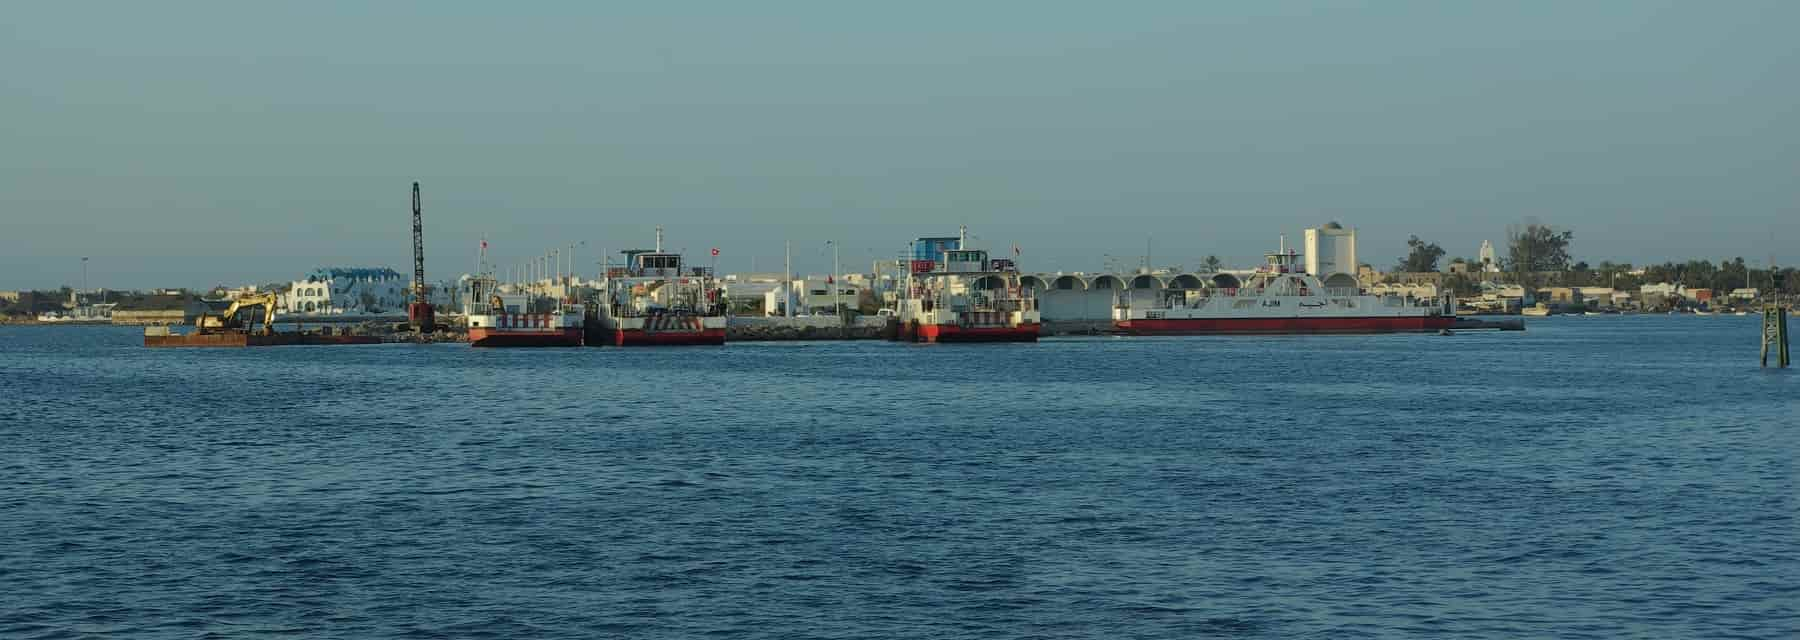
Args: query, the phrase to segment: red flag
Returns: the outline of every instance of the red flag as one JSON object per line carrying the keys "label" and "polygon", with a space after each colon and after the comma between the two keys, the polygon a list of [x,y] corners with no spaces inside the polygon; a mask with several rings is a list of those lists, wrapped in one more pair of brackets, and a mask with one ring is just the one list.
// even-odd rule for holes
{"label": "red flag", "polygon": [[711,249],[711,255],[715,257],[720,256],[720,250],[716,247]]}
{"label": "red flag", "polygon": [[481,248],[485,250],[485,249],[489,247],[487,242],[484,238],[481,242]]}
{"label": "red flag", "polygon": [[833,281],[834,283],[833,276],[828,276],[827,279],[827,283],[832,285]]}

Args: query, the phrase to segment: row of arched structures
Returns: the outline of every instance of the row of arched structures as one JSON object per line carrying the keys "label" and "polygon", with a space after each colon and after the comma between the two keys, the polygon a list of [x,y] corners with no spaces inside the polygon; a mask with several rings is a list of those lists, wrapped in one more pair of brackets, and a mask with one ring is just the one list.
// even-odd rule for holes
{"label": "row of arched structures", "polygon": [[[1043,273],[1023,274],[1020,279],[1021,286],[1032,290],[1043,320],[1047,322],[1106,322],[1112,320],[1112,310],[1122,296],[1132,303],[1155,301],[1166,291],[1213,289],[1236,289],[1242,287],[1246,277],[1237,274],[1221,273],[1073,273]],[[1347,274],[1338,273],[1322,280],[1327,288],[1357,288],[1356,278]],[[974,283],[977,289],[1005,286],[998,276],[990,276]]]}

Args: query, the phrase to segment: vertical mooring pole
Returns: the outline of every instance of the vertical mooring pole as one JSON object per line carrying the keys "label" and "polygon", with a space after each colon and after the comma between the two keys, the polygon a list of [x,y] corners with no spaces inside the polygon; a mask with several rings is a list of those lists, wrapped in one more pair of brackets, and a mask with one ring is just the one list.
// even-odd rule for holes
{"label": "vertical mooring pole", "polygon": [[1787,324],[1787,311],[1781,304],[1771,302],[1765,305],[1763,316],[1761,363],[1763,367],[1769,366],[1770,350],[1776,351],[1777,367],[1785,368],[1790,365],[1790,357]]}

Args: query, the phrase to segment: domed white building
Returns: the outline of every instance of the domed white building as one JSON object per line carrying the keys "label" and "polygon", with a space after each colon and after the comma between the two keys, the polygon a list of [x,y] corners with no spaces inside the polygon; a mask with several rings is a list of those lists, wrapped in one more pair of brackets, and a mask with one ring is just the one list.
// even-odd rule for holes
{"label": "domed white building", "polygon": [[343,268],[334,267],[316,269],[301,280],[292,281],[288,291],[279,297],[283,313],[293,315],[374,315],[403,313],[408,297],[408,282],[401,274],[390,268]]}

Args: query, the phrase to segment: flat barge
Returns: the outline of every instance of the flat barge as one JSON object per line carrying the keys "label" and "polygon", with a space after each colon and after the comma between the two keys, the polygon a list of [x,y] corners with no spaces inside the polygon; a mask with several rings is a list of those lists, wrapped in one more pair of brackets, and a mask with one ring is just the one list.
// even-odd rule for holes
{"label": "flat barge", "polygon": [[[371,335],[359,335],[325,329],[315,332],[278,332],[274,330],[277,298],[273,293],[243,295],[232,302],[220,315],[203,314],[196,318],[191,332],[179,333],[166,326],[146,327],[144,331],[144,346],[152,348],[233,348],[278,346],[381,344],[382,337]],[[239,314],[259,306],[263,312],[260,330],[252,330],[253,319],[248,320]]]}
{"label": "flat barge", "polygon": [[1475,330],[1520,331],[1526,330],[1524,320],[1517,318],[1486,319],[1482,318],[1458,317],[1449,329],[1456,331]]}
{"label": "flat barge", "polygon": [[172,332],[166,327],[146,327],[143,346],[154,348],[234,348],[276,346],[310,346],[379,344],[384,341],[378,336],[310,333],[283,333],[261,334],[245,332],[199,332],[180,334]]}

